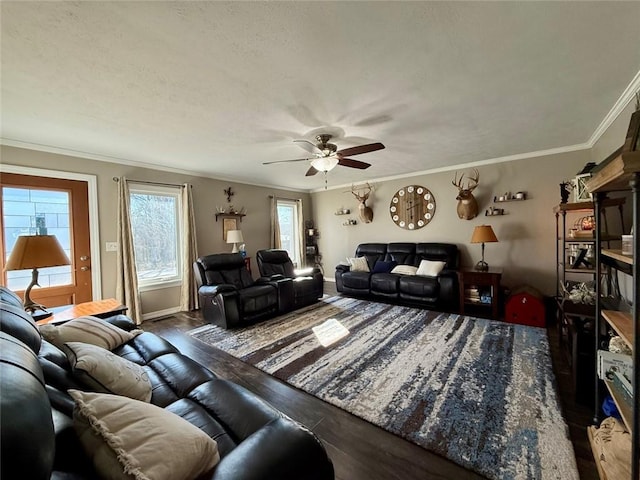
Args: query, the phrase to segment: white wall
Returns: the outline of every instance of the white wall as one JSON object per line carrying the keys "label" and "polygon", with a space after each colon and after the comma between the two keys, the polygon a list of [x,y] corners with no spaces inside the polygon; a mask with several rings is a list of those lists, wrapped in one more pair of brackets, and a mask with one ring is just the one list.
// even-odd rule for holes
{"label": "white wall", "polygon": [[[291,198],[302,198],[305,219],[309,217],[311,209],[309,194],[261,187],[138,167],[6,146],[0,146],[0,153],[3,164],[15,165],[96,175],[98,186],[98,203],[102,291],[102,298],[114,297],[115,293],[116,253],[105,251],[105,242],[116,241],[117,199],[117,184],[111,179],[122,176],[135,180],[174,183],[191,183],[193,187],[194,206],[196,221],[198,250],[201,255],[231,251],[231,246],[222,241],[222,222],[215,219],[216,206],[229,206],[223,190],[231,186],[235,193],[231,203],[238,208],[244,206],[248,212],[239,225],[243,233],[248,255],[253,256],[257,250],[269,248],[270,215],[269,194]],[[156,312],[165,312],[173,310],[179,305],[179,287],[144,292],[141,296],[143,314],[147,316]],[[257,266],[253,257],[252,262],[253,276],[257,278]]]}
{"label": "white wall", "polygon": [[[366,242],[446,242],[458,244],[461,252],[461,265],[472,266],[481,258],[481,246],[469,243],[474,227],[483,224],[491,224],[500,242],[486,245],[485,258],[490,266],[504,268],[503,285],[513,288],[522,284],[532,285],[547,295],[555,295],[556,285],[555,251],[556,242],[554,206],[560,202],[559,183],[574,177],[591,159],[591,151],[574,152],[501,163],[479,167],[480,177],[479,186],[474,192],[480,206],[480,215],[471,221],[458,219],[456,212],[456,189],[452,184],[454,171],[419,176],[397,180],[379,182],[368,203],[374,209],[374,221],[369,224],[359,223],[355,226],[341,226],[344,216],[337,216],[333,213],[342,205],[357,212],[357,202],[346,188],[313,193],[313,215],[316,219],[319,232],[319,247],[322,254],[326,277],[333,277],[337,263],[353,255],[358,244]],[[428,225],[419,230],[410,231],[399,228],[392,221],[388,210],[391,198],[399,188],[413,184],[423,185],[434,193],[437,204],[436,215]],[[493,204],[493,197],[506,192],[527,191],[527,201]],[[507,215],[485,217],[483,212],[492,205],[506,209]],[[611,219],[611,228],[618,228],[616,218]]]}

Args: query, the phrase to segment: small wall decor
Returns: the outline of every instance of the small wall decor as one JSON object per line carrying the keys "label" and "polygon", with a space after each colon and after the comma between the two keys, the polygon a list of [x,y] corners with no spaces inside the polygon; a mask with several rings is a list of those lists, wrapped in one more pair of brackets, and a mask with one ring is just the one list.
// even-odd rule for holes
{"label": "small wall decor", "polygon": [[[357,188],[352,185],[351,192],[358,201],[359,203],[359,214],[360,220],[364,223],[371,223],[373,219],[373,211],[366,203],[372,190],[371,186],[367,181],[366,186],[362,186]],[[361,194],[359,191],[361,189],[367,190]]]}
{"label": "small wall decor", "polygon": [[561,200],[560,204],[566,204],[568,201],[570,193],[572,189],[572,185],[571,182],[567,181],[563,181],[563,182],[559,184],[560,190]]}
{"label": "small wall decor", "polygon": [[492,205],[489,209],[485,211],[485,216],[493,216],[504,215],[506,214],[504,209],[500,208],[494,208]]}
{"label": "small wall decor", "polygon": [[233,230],[238,230],[238,226],[237,219],[235,218],[234,218],[227,217],[223,218],[223,241],[226,242],[227,240],[227,235],[228,231]]}
{"label": "small wall decor", "polygon": [[513,194],[510,192],[506,192],[502,195],[498,196],[494,196],[494,203],[502,202],[521,201],[526,200],[526,192],[520,191]]}
{"label": "small wall decor", "polygon": [[230,203],[231,201],[231,197],[235,195],[235,192],[232,191],[232,187],[230,186],[226,189],[224,189],[224,194],[227,195],[227,202]]}
{"label": "small wall decor", "polygon": [[572,182],[572,189],[574,193],[574,202],[585,202],[592,201],[592,194],[586,189],[586,184],[591,177],[591,170],[596,166],[595,162],[589,162],[583,168],[575,177]]}
{"label": "small wall decor", "polygon": [[462,187],[463,173],[459,180],[457,178],[457,171],[452,182],[453,185],[458,188],[458,194],[455,199],[458,200],[457,209],[457,213],[460,219],[470,220],[474,218],[478,215],[478,205],[476,200],[472,193],[474,189],[478,186],[479,178],[479,173],[477,169],[474,169],[474,175],[469,177],[469,181],[466,187]]}

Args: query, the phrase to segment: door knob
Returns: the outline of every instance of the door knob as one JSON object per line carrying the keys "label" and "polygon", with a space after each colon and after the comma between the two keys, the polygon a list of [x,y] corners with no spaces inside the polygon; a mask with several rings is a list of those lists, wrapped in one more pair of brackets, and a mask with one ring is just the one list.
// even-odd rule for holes
{"label": "door knob", "polygon": [[84,255],[80,257],[80,260],[82,261],[86,261],[90,258],[88,256]]}
{"label": "door knob", "polygon": [[90,268],[87,266],[83,266],[79,268],[81,269],[79,270],[84,271],[88,271]]}

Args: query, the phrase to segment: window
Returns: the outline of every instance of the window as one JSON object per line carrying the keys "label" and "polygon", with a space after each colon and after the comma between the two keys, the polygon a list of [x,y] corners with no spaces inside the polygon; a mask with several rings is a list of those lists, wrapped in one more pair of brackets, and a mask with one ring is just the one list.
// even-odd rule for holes
{"label": "window", "polygon": [[280,232],[280,238],[281,248],[287,251],[295,267],[302,267],[301,254],[299,247],[301,243],[299,236],[300,228],[298,224],[299,212],[298,213],[299,205],[297,201],[277,200],[277,209]]}
{"label": "window", "polygon": [[168,282],[181,282],[182,278],[181,257],[181,234],[182,230],[181,205],[181,192],[180,188],[136,184],[130,183],[130,215],[139,287],[143,289],[159,285],[166,287]]}
{"label": "window", "polygon": [[[5,261],[9,256],[19,235],[32,235],[41,234],[55,235],[69,258],[71,258],[69,193],[65,191],[58,191],[45,189],[10,187],[2,187],[2,203],[5,251]],[[51,267],[38,269],[39,276],[38,281],[40,287],[51,287],[72,284],[71,265]],[[26,289],[32,278],[32,269],[6,272],[7,287],[15,291]]]}

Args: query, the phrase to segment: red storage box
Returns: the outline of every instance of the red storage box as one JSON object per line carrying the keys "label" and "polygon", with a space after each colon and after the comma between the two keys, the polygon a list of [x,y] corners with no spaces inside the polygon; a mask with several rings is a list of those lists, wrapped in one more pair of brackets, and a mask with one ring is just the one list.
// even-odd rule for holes
{"label": "red storage box", "polygon": [[511,323],[540,327],[546,327],[545,308],[542,294],[537,290],[529,286],[524,286],[514,290],[507,300],[505,308],[505,321]]}

